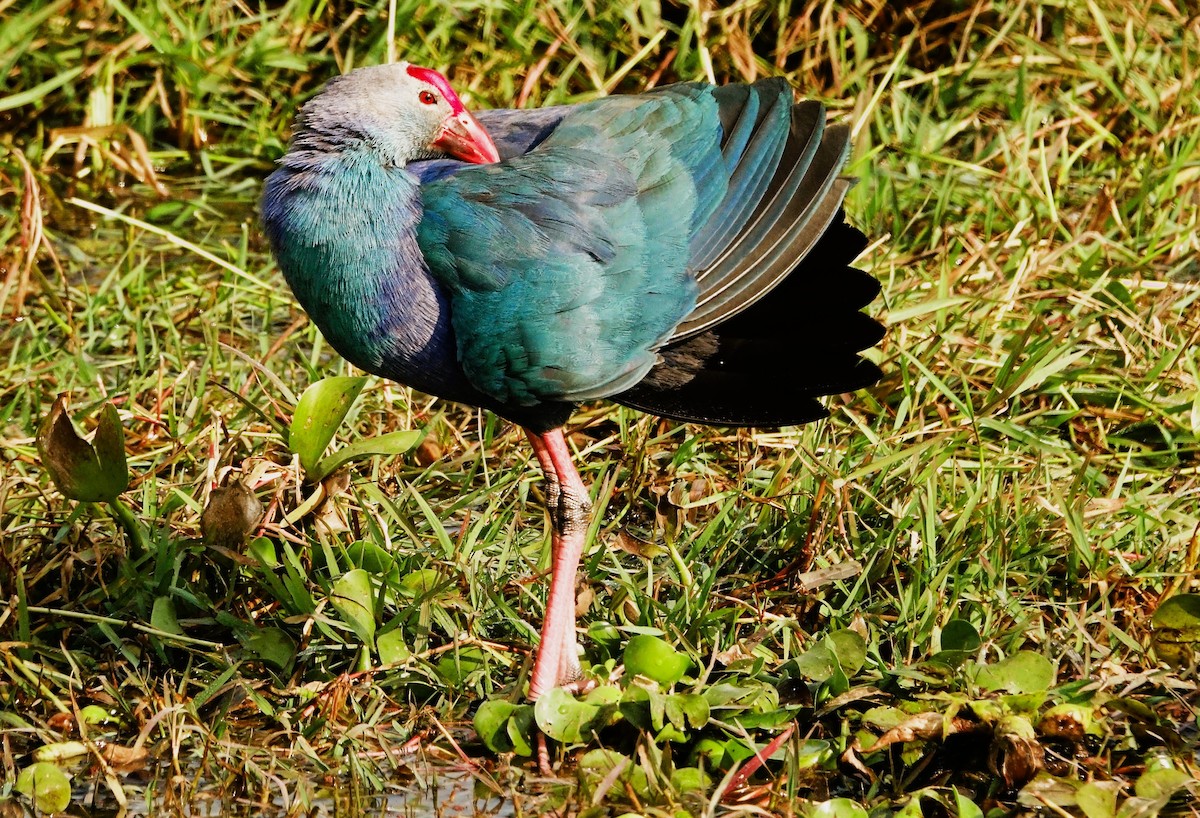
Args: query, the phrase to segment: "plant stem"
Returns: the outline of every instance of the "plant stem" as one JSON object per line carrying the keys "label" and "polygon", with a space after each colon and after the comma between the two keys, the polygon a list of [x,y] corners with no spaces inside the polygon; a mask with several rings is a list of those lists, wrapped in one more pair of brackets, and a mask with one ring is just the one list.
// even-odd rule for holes
{"label": "plant stem", "polygon": [[142,553],[149,553],[150,545],[147,531],[139,522],[131,510],[119,498],[115,497],[107,502],[116,520],[126,532],[130,542],[136,550]]}

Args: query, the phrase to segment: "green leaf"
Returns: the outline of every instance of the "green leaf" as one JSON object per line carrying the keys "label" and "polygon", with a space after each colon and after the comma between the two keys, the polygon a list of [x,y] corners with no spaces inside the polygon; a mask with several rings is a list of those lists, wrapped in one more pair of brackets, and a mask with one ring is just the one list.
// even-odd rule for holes
{"label": "green leaf", "polygon": [[669,643],[659,637],[646,634],[632,636],[626,645],[624,653],[624,661],[626,672],[633,676],[640,675],[651,679],[664,686],[669,686],[679,681],[689,668],[690,662],[688,658],[674,649]]}
{"label": "green leaf", "polygon": [[80,709],[78,714],[79,720],[85,724],[96,726],[110,724],[120,726],[122,722],[115,712],[111,712],[100,705],[93,704],[87,705]]}
{"label": "green leaf", "polygon": [[294,640],[284,631],[278,628],[268,627],[261,627],[242,643],[244,648],[266,664],[280,671],[286,671],[295,658],[296,646]]}
{"label": "green leaf", "polygon": [[667,720],[682,730],[686,730],[688,726],[694,729],[699,729],[707,725],[710,717],[710,707],[706,698],[699,694],[674,694],[666,697],[665,710]]}
{"label": "green leaf", "polygon": [[710,790],[712,785],[711,779],[704,771],[697,767],[681,767],[676,769],[671,773],[670,782],[672,790],[677,793],[682,793],[694,791],[706,792]]}
{"label": "green leaf", "polygon": [[796,769],[801,770],[807,770],[816,768],[832,758],[833,754],[832,746],[829,741],[814,739],[802,741],[796,753]]}
{"label": "green leaf", "polygon": [[868,812],[854,800],[847,798],[834,798],[818,803],[810,813],[811,818],[868,818]]}
{"label": "green leaf", "polygon": [[496,753],[513,752],[525,756],[532,755],[532,733],[534,722],[534,707],[530,705],[520,705],[501,700],[489,700],[481,705],[475,716],[473,724],[476,732],[491,751]]}
{"label": "green leaf", "polygon": [[425,596],[435,589],[442,581],[442,574],[435,568],[425,568],[413,571],[405,575],[400,582],[400,587],[416,597]]}
{"label": "green leaf", "polygon": [[54,764],[47,762],[38,762],[24,768],[18,775],[14,789],[32,800],[38,811],[46,814],[62,812],[70,805],[71,795],[71,787],[69,779],[63,770]]}
{"label": "green leaf", "polygon": [[852,629],[842,629],[826,635],[826,643],[837,659],[841,669],[847,677],[851,677],[861,669],[865,662],[867,645],[862,636]]}
{"label": "green leaf", "polygon": [[601,709],[599,705],[577,699],[564,689],[555,687],[540,696],[534,704],[534,711],[537,725],[548,736],[562,743],[578,743],[591,737],[593,723]]}
{"label": "green leaf", "polygon": [[825,682],[835,674],[835,667],[838,661],[836,656],[826,641],[822,640],[796,659],[796,667],[801,676],[815,682]]}
{"label": "green leaf", "polygon": [[1121,787],[1120,781],[1093,781],[1083,784],[1076,793],[1077,805],[1087,818],[1115,818],[1117,811],[1117,797]]}
{"label": "green leaf", "polygon": [[173,600],[166,596],[158,596],[154,601],[151,613],[151,625],[156,629],[165,633],[182,635],[183,631],[178,622]]}
{"label": "green leaf", "polygon": [[346,553],[353,566],[364,570],[373,576],[384,578],[390,575],[393,580],[398,579],[398,570],[396,556],[384,548],[373,542],[365,540],[359,540],[346,545]]}
{"label": "green leaf", "polygon": [[1135,793],[1139,798],[1152,799],[1167,799],[1194,779],[1187,773],[1172,766],[1155,766],[1147,765],[1147,769],[1138,779],[1135,783]]}
{"label": "green leaf", "polygon": [[983,688],[992,691],[1005,690],[1015,694],[1038,693],[1046,691],[1053,685],[1056,671],[1054,663],[1040,654],[1029,651],[1020,651],[994,664],[979,666],[975,681]]}
{"label": "green leaf", "polygon": [[376,620],[374,614],[374,592],[370,576],[365,570],[355,568],[341,575],[331,586],[330,602],[341,618],[359,638],[364,645],[373,645],[376,626]]}
{"label": "green leaf", "polygon": [[259,562],[262,567],[268,569],[274,569],[280,565],[274,544],[268,537],[259,537],[252,541],[247,548],[247,554]]}
{"label": "green leaf", "polygon": [[299,456],[302,467],[310,480],[314,481],[320,478],[314,476],[318,463],[367,381],[365,377],[336,376],[323,379],[309,386],[302,395],[296,407],[289,431],[289,449]]}
{"label": "green leaf", "polygon": [[978,805],[956,788],[952,788],[957,812],[958,818],[984,818],[984,813]]}
{"label": "green leaf", "polygon": [[36,441],[41,462],[62,494],[69,499],[85,502],[100,502],[113,500],[128,487],[129,477],[124,448],[124,433],[115,406],[106,402],[101,410],[93,441],[89,442],[79,434],[66,411],[66,394],[58,396],[39,428]]}
{"label": "green leaf", "polygon": [[633,767],[631,759],[614,750],[602,748],[588,751],[580,760],[578,767],[581,782],[586,792],[590,793],[616,769],[617,781],[627,781]]}
{"label": "green leaf", "polygon": [[952,619],[947,622],[941,631],[940,646],[942,651],[955,651],[974,652],[982,645],[982,639],[974,625],[968,621],[960,619]]}
{"label": "green leaf", "polygon": [[486,657],[481,649],[472,645],[466,645],[458,648],[443,655],[437,664],[436,668],[439,675],[452,687],[460,687],[465,683],[469,675],[486,666]]}
{"label": "green leaf", "polygon": [[310,480],[319,481],[344,465],[375,456],[391,456],[406,452],[416,446],[424,436],[424,432],[419,430],[403,430],[358,440],[345,446],[319,461],[314,467],[310,475]]}
{"label": "green leaf", "polygon": [[88,754],[89,750],[87,744],[81,741],[64,741],[42,745],[31,753],[33,760],[41,762],[68,762]]}
{"label": "green leaf", "polygon": [[404,633],[402,629],[397,627],[378,635],[376,643],[379,659],[382,664],[395,664],[406,661],[411,657],[412,653]]}

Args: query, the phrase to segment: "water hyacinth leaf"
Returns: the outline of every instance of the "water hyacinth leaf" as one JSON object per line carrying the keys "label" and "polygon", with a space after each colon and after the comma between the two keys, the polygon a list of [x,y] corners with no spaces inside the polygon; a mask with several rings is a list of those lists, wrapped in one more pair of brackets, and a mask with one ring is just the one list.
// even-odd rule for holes
{"label": "water hyacinth leaf", "polygon": [[795,711],[791,709],[781,709],[770,711],[728,715],[724,716],[730,721],[745,729],[768,728],[780,727],[795,718]]}
{"label": "water hyacinth leaf", "polygon": [[812,739],[802,741],[795,754],[797,770],[813,769],[829,761],[833,756],[833,750],[830,741]]}
{"label": "water hyacinth leaf", "polygon": [[489,750],[496,753],[515,752],[526,757],[532,754],[530,739],[534,722],[533,706],[529,705],[520,705],[502,700],[489,700],[481,705],[474,718],[473,725],[475,730]]}
{"label": "water hyacinth leaf", "polygon": [[630,638],[624,652],[624,661],[627,673],[633,676],[640,675],[653,680],[664,686],[669,686],[679,681],[687,671],[690,665],[689,659],[677,651],[668,643],[659,637],[647,634],[639,634]]}
{"label": "water hyacinth leaf", "polygon": [[89,751],[87,744],[81,741],[63,741],[43,745],[35,750],[31,755],[35,761],[44,762],[66,762],[87,755]]}
{"label": "water hyacinth leaf", "polygon": [[1075,807],[1077,803],[1077,792],[1080,785],[1077,781],[1057,777],[1045,772],[1040,772],[1021,788],[1017,798],[1018,803],[1031,809],[1041,809],[1051,805],[1059,815],[1067,808]]}
{"label": "water hyacinth leaf", "polygon": [[438,570],[431,568],[426,568],[413,571],[405,575],[400,582],[400,587],[414,596],[419,597],[425,596],[435,589],[442,580],[442,576]]}
{"label": "water hyacinth leaf", "polygon": [[154,600],[151,613],[151,626],[164,633],[182,635],[183,631],[179,624],[173,600],[169,597],[161,596]]}
{"label": "water hyacinth leaf", "polygon": [[628,785],[638,796],[647,794],[649,790],[649,782],[645,770],[630,758],[614,750],[608,749],[596,749],[586,752],[579,762],[579,777],[583,790],[590,795],[603,782],[611,780],[622,785]]}
{"label": "water hyacinth leaf", "polygon": [[385,665],[396,664],[406,661],[411,657],[412,653],[402,628],[395,628],[378,635],[376,642],[377,651],[380,662]]}
{"label": "water hyacinth leaf", "polygon": [[284,631],[277,628],[265,627],[259,629],[242,642],[244,648],[266,664],[282,672],[287,670],[295,658],[296,646],[294,640]]}
{"label": "water hyacinth leaf", "polygon": [[1152,643],[1155,654],[1160,660],[1174,667],[1182,667],[1190,664],[1200,648],[1200,594],[1180,594],[1165,600],[1158,608],[1152,618]]}
{"label": "water hyacinth leaf", "polygon": [[1076,801],[1077,805],[1087,818],[1114,818],[1117,814],[1117,800],[1122,784],[1117,781],[1091,781],[1082,785],[1076,793]]}
{"label": "water hyacinth leaf", "polygon": [[834,675],[837,658],[823,639],[796,659],[796,667],[801,676],[814,682],[825,682]]}
{"label": "water hyacinth leaf", "polygon": [[124,433],[115,406],[106,402],[100,412],[93,440],[89,442],[79,434],[67,413],[67,395],[59,395],[39,427],[36,443],[41,462],[62,494],[67,498],[83,502],[100,502],[113,500],[128,487],[129,477],[124,448]]}
{"label": "water hyacinth leaf", "polygon": [[672,772],[670,779],[671,788],[677,793],[696,791],[706,792],[710,790],[712,785],[711,778],[701,769],[697,767],[679,767]]}
{"label": "water hyacinth leaf", "polygon": [[829,634],[796,659],[796,667],[801,676],[815,682],[829,682],[835,695],[847,691],[849,684],[848,679],[860,670],[866,659],[866,642],[860,634],[850,629],[842,629]]}
{"label": "water hyacinth leaf", "polygon": [[54,764],[47,762],[38,762],[26,767],[18,774],[14,789],[32,800],[38,811],[45,814],[62,812],[69,806],[71,797],[71,787],[69,779],[65,772]]}
{"label": "water hyacinth leaf", "polygon": [[351,629],[365,645],[373,645],[376,626],[374,611],[374,592],[370,576],[365,570],[355,568],[341,575],[331,586],[330,602],[340,617]]}
{"label": "water hyacinth leaf", "polygon": [[364,570],[376,577],[387,578],[393,581],[398,580],[398,572],[397,559],[392,553],[375,543],[368,540],[359,540],[346,545],[346,554],[353,566]]}
{"label": "water hyacinth leaf", "polygon": [[311,481],[315,481],[314,473],[320,459],[366,383],[366,377],[335,376],[323,379],[309,386],[302,395],[296,407],[290,428],[288,444],[292,452],[299,456],[302,468]]}
{"label": "water hyacinth leaf", "polygon": [[982,640],[978,631],[972,623],[961,619],[952,619],[942,628],[940,640],[942,651],[953,651],[974,652],[981,646]]}
{"label": "water hyacinth leaf", "polygon": [[603,748],[588,751],[583,755],[578,764],[578,771],[581,783],[585,792],[590,793],[611,775],[620,780],[631,764],[630,759],[614,750]]}
{"label": "water hyacinth leaf", "polygon": [[252,541],[248,547],[247,554],[259,562],[262,567],[269,569],[274,569],[280,565],[274,544],[268,537],[259,537]]}
{"label": "water hyacinth leaf", "polygon": [[486,658],[483,651],[476,646],[468,645],[459,648],[443,655],[436,665],[437,673],[450,685],[456,687],[462,686],[470,675],[486,667]]}
{"label": "water hyacinth leaf", "polygon": [[1134,786],[1136,797],[1153,800],[1166,800],[1193,780],[1192,776],[1185,772],[1174,767],[1167,759],[1162,759],[1166,764],[1148,764],[1146,770],[1137,780]]}
{"label": "water hyacinth leaf", "polygon": [[533,733],[535,725],[535,718],[532,706],[523,706],[507,723],[507,730],[509,739],[513,748],[513,752],[524,757],[529,757],[533,755]]}
{"label": "water hyacinth leaf", "polygon": [[115,711],[110,711],[99,705],[93,704],[81,707],[78,713],[78,718],[82,723],[93,726],[112,725],[118,726],[122,725],[122,721]]}
{"label": "water hyacinth leaf", "polygon": [[708,701],[701,694],[675,694],[666,697],[665,708],[666,719],[680,729],[685,731],[689,726],[694,729],[702,728],[708,723],[710,716],[710,709]]}
{"label": "water hyacinth leaf", "polygon": [[600,713],[600,706],[586,701],[577,700],[570,692],[556,686],[540,696],[534,704],[534,711],[537,725],[545,734],[559,742],[568,743],[577,743],[591,737],[593,722]]}
{"label": "water hyacinth leaf", "polygon": [[977,804],[961,792],[956,789],[953,790],[955,805],[957,809],[958,818],[984,818],[984,812]]}
{"label": "water hyacinth leaf", "polygon": [[818,803],[809,814],[813,818],[868,818],[868,812],[859,804],[850,798],[834,798]]}
{"label": "water hyacinth leaf", "polygon": [[1031,694],[1044,692],[1053,685],[1056,671],[1054,663],[1040,654],[1029,651],[1020,651],[993,664],[979,666],[975,680],[983,688],[992,691],[1004,690],[1016,694]]}
{"label": "water hyacinth leaf", "polygon": [[829,634],[826,638],[827,643],[837,659],[841,671],[848,677],[852,676],[860,670],[865,662],[867,645],[865,639],[856,631],[849,629],[842,629]]}
{"label": "water hyacinth leaf", "polygon": [[1039,733],[1045,736],[1073,741],[1081,741],[1087,733],[1102,735],[1104,731],[1098,727],[1091,707],[1072,703],[1063,703],[1050,708],[1040,717],[1037,727]]}
{"label": "water hyacinth leaf", "polygon": [[358,440],[350,443],[317,462],[311,471],[306,469],[310,480],[320,480],[347,464],[375,456],[391,456],[404,453],[415,447],[425,434],[421,430],[403,430]]}

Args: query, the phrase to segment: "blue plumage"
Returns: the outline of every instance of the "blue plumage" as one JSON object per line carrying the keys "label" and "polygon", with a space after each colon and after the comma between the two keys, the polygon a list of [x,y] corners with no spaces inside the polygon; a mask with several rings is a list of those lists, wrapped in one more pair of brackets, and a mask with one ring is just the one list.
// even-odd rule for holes
{"label": "blue plumage", "polygon": [[[790,87],[780,80],[720,88],[692,82],[640,94],[533,111],[484,111],[478,119],[492,135],[502,162],[472,165],[408,144],[386,119],[371,86],[355,89],[351,75],[307,107],[290,151],[265,187],[263,221],[288,282],[331,344],[356,365],[443,397],[484,406],[535,429],[559,425],[576,402],[612,396],[654,410],[653,393],[682,386],[722,361],[720,335],[710,328],[752,306],[813,248],[840,202],[846,186],[831,187],[845,152],[845,131],[826,132],[820,105],[793,106]],[[701,405],[673,416],[728,423],[787,422],[786,412],[759,418],[745,398],[738,411],[713,414]],[[815,391],[793,385],[797,420],[808,419]],[[878,373],[853,356],[836,363],[866,383]],[[350,124],[343,114],[358,100],[365,120]],[[878,340],[858,327],[855,351]],[[842,276],[847,259],[843,250],[831,267]],[[682,353],[671,346],[705,332]]]}

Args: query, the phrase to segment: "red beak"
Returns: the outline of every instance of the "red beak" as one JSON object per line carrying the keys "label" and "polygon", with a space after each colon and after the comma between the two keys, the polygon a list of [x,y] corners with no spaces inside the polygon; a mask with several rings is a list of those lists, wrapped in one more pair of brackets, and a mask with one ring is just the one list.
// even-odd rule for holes
{"label": "red beak", "polygon": [[438,137],[431,143],[431,147],[442,150],[449,155],[467,162],[479,164],[492,163],[500,161],[498,152],[491,138],[479,122],[466,111],[462,111],[446,120]]}

